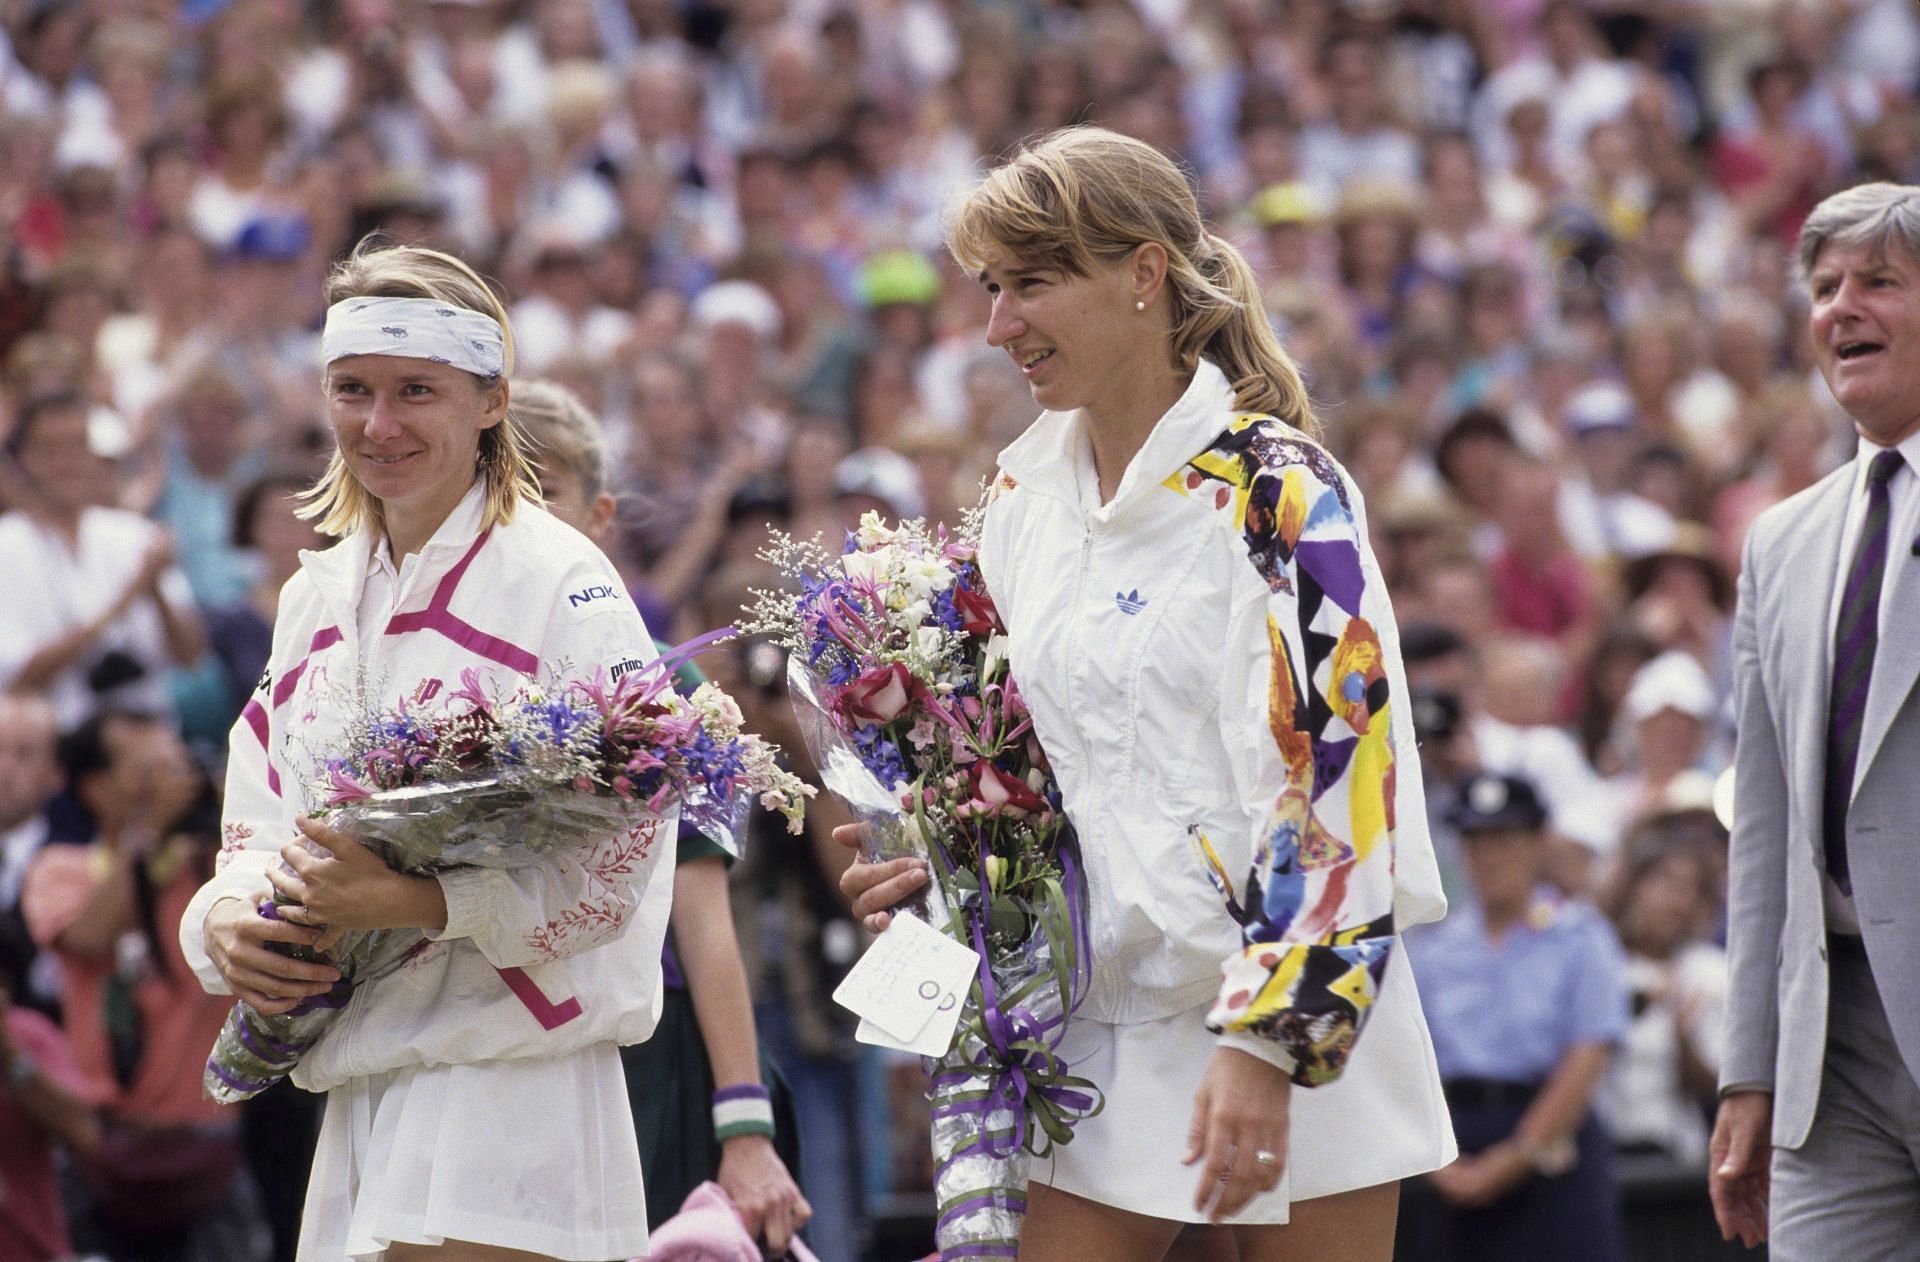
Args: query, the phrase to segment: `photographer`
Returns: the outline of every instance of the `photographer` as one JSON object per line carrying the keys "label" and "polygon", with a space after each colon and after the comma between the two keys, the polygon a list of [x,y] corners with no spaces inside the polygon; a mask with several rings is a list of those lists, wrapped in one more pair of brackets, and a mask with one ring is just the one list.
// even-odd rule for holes
{"label": "photographer", "polygon": [[107,705],[167,713],[172,707],[164,673],[169,665],[190,665],[202,655],[205,638],[169,535],[139,515],[102,505],[102,460],[89,444],[87,405],[77,393],[32,398],[21,409],[4,451],[23,493],[23,508],[0,519],[0,570],[18,598],[0,605],[0,686],[47,693],[61,728],[68,731]]}

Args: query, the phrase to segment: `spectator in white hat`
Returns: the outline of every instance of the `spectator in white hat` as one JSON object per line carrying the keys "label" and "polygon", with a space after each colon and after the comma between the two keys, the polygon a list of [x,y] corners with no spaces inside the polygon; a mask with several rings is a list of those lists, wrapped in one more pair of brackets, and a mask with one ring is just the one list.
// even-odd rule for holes
{"label": "spectator in white hat", "polygon": [[702,337],[701,391],[704,403],[720,432],[748,445],[763,464],[772,461],[784,447],[786,423],[767,403],[768,374],[783,326],[779,305],[763,286],[747,280],[729,280],[710,285],[694,298],[689,311],[691,325]]}
{"label": "spectator in white hat", "polygon": [[1666,544],[1672,536],[1673,520],[1662,508],[1627,489],[1636,447],[1636,412],[1630,396],[1616,384],[1595,382],[1575,391],[1561,410],[1561,424],[1568,437],[1572,463],[1561,484],[1559,511],[1562,530],[1575,550],[1589,559],[1620,559],[1648,553]]}
{"label": "spectator in white hat", "polygon": [[1602,782],[1576,814],[1591,820],[1592,828],[1581,833],[1610,852],[1633,825],[1663,805],[1673,782],[1709,761],[1721,699],[1704,667],[1689,653],[1673,649],[1652,659],[1637,671],[1621,708],[1620,721],[1629,727],[1632,759],[1629,769]]}
{"label": "spectator in white hat", "polygon": [[566,357],[583,356],[594,361],[608,358],[632,335],[634,319],[628,314],[601,302],[595,289],[595,246],[586,236],[556,218],[535,226],[531,236],[531,267],[526,280],[527,293],[512,309],[518,359],[532,373],[542,372]]}

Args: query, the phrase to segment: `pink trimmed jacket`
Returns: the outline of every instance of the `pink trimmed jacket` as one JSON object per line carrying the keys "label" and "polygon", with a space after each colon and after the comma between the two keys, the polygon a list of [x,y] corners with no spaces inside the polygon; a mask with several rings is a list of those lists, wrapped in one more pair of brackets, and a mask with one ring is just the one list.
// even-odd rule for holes
{"label": "pink trimmed jacket", "polygon": [[[269,667],[232,732],[219,869],[188,905],[181,923],[182,951],[207,991],[228,993],[204,946],[203,921],[216,900],[269,889],[265,873],[282,845],[298,836],[293,817],[315,804],[308,796],[315,758],[337,746],[358,689],[383,709],[408,696],[430,706],[460,688],[462,671],[472,668],[503,686],[519,677],[586,676],[634,669],[656,656],[651,637],[610,562],[589,540],[535,504],[522,502],[510,523],[482,529],[482,489],[478,482],[429,542],[403,565],[393,613],[377,637],[359,634],[374,537],[364,529],[323,552],[302,554],[303,569],[282,590]],[[651,1033],[660,1008],[660,954],[671,901],[671,861],[660,880],[650,879],[674,846],[677,818],[672,813],[560,857],[516,871],[463,869],[440,876],[450,913],[447,928],[401,969],[359,988],[339,1019],[293,1072],[297,1086],[321,1092],[361,1076],[412,1066],[561,1055],[599,1042],[638,1043]]]}

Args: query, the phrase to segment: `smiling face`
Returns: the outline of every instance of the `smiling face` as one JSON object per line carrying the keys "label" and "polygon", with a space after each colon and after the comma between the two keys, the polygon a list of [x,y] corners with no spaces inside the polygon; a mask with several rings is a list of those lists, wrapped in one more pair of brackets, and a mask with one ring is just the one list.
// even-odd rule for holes
{"label": "smiling face", "polygon": [[1822,249],[1809,273],[1811,339],[1817,364],[1835,397],[1866,439],[1881,446],[1894,446],[1920,427],[1920,264],[1898,244],[1849,246],[1835,243]]}
{"label": "smiling face", "polygon": [[1058,268],[1024,261],[1003,250],[994,250],[978,274],[992,304],[986,337],[989,345],[1006,351],[1020,370],[1036,402],[1048,410],[1122,414],[1144,372],[1164,375],[1171,354],[1164,333],[1157,333],[1152,304],[1145,312],[1136,310],[1137,269],[1127,263],[1105,266],[1095,263],[1089,275],[1077,276]]}
{"label": "smiling face", "polygon": [[506,414],[507,392],[503,384],[483,390],[477,378],[463,370],[419,358],[364,354],[336,360],[329,368],[327,390],[329,420],[348,471],[381,505],[391,531],[397,523],[419,523],[429,533],[461,499],[475,480],[481,431],[500,424]]}

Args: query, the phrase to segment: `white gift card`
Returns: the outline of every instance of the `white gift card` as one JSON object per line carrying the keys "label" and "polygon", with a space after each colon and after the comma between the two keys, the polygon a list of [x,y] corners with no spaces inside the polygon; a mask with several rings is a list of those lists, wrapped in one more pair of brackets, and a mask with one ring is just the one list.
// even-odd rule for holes
{"label": "white gift card", "polygon": [[870,1021],[862,1019],[855,1031],[855,1040],[863,1044],[930,1057],[942,1057],[950,1050],[960,1011],[961,996],[949,995],[942,1009],[936,1012],[913,1040],[904,1041],[895,1039]]}
{"label": "white gift card", "polygon": [[898,914],[833,993],[834,1001],[864,1019],[862,1024],[889,1037],[893,1046],[916,1051],[942,1034],[941,1046],[925,1055],[944,1053],[963,998],[980,961],[976,952],[947,937],[912,915]]}

